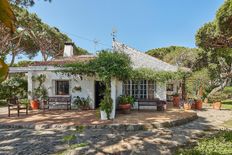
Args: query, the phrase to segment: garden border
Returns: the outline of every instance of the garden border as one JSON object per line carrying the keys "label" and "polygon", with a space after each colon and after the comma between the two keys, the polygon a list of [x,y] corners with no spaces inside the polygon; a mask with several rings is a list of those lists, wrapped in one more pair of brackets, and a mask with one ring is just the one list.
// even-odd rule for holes
{"label": "garden border", "polygon": [[[198,118],[197,114],[195,113],[194,115],[180,119],[173,120],[160,123],[156,122],[154,123],[150,123],[132,124],[107,124],[101,125],[103,124],[95,125],[82,125],[87,129],[109,129],[125,131],[135,131],[148,130],[160,128],[168,128],[177,126],[185,124],[195,120]],[[52,125],[46,124],[4,124],[0,123],[0,128],[7,128],[26,129],[44,130],[49,129],[60,130],[64,129],[68,130],[69,129],[73,129],[77,126],[68,126],[60,124],[54,124]]]}

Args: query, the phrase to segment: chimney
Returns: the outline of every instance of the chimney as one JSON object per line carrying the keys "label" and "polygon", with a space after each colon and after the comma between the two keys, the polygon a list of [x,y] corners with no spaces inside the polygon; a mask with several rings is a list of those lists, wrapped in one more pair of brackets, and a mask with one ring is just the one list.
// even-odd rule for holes
{"label": "chimney", "polygon": [[63,57],[72,57],[73,55],[73,49],[74,43],[70,42],[66,42],[68,43],[65,43],[64,48]]}

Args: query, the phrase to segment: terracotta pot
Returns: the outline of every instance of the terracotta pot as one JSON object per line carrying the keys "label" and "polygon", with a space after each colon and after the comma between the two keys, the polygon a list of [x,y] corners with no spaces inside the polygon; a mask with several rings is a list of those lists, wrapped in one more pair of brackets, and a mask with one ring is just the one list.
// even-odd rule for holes
{"label": "terracotta pot", "polygon": [[184,110],[191,110],[191,105],[187,103],[185,103],[184,106]]}
{"label": "terracotta pot", "polygon": [[37,100],[31,100],[30,103],[32,110],[40,109],[39,108],[39,101]]}
{"label": "terracotta pot", "polygon": [[175,107],[179,107],[179,104],[180,100],[179,96],[173,96],[173,106]]}
{"label": "terracotta pot", "polygon": [[122,112],[122,113],[126,114],[130,113],[131,105],[132,104],[119,104],[119,107]]}
{"label": "terracotta pot", "polygon": [[194,103],[192,104],[191,105],[191,109],[194,110],[196,109],[196,104]]}
{"label": "terracotta pot", "polygon": [[195,102],[196,106],[197,111],[198,110],[202,110],[202,100],[200,99]]}
{"label": "terracotta pot", "polygon": [[213,109],[215,109],[220,110],[221,108],[221,102],[214,102],[213,105]]}

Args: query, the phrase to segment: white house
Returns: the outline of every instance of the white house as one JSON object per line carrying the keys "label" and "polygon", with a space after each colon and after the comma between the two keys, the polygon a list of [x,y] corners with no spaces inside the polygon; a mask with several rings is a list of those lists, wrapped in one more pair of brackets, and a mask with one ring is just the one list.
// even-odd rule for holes
{"label": "white house", "polygon": [[[83,62],[88,61],[97,57],[93,55],[89,55],[73,56],[73,47],[71,43],[66,44],[64,49],[63,58],[53,60],[45,62],[34,62],[31,66],[25,67],[10,67],[10,73],[25,72],[28,76],[28,91],[32,91],[39,84],[33,80],[32,76],[38,76],[42,74],[46,75],[46,80],[44,83],[48,91],[48,96],[60,96],[71,95],[73,98],[77,96],[86,98],[90,96],[91,102],[91,108],[94,109],[99,107],[100,100],[103,98],[101,92],[104,87],[101,82],[97,78],[93,77],[81,76],[72,77],[64,75],[54,72],[59,68],[54,65],[60,65],[72,62]],[[179,83],[160,84],[154,81],[142,80],[138,82],[132,81],[119,81],[115,79],[112,79],[111,86],[111,96],[113,100],[113,112],[115,112],[117,99],[120,95],[125,94],[134,96],[136,98],[158,98],[162,100],[171,100],[171,96],[173,92],[177,92],[179,88]],[[113,40],[113,50],[116,52],[123,52],[129,55],[132,61],[133,68],[148,68],[153,69],[159,71],[165,71],[176,72],[178,69],[178,67],[169,64],[123,44]],[[168,85],[168,91],[166,90]],[[135,108],[137,106],[135,102]]]}

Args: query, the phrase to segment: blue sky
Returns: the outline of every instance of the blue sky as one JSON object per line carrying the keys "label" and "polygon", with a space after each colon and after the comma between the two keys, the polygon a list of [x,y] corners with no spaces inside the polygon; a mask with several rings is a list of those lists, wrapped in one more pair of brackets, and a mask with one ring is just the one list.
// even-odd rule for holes
{"label": "blue sky", "polygon": [[[88,50],[89,52],[93,53],[97,50],[111,47],[112,36],[110,35],[113,27],[117,29],[117,39],[122,42],[142,51],[146,51],[150,49],[175,45],[190,47],[195,47],[195,41],[194,37],[197,30],[205,23],[213,20],[215,13],[219,7],[223,4],[223,0],[65,0],[54,0],[50,3],[41,0],[36,2],[35,6],[29,8],[30,12],[34,12],[46,23],[52,26],[55,26],[65,33],[69,35],[77,45]],[[105,45],[98,44],[95,49],[93,42],[81,38],[76,36],[80,36],[94,41],[95,39],[104,44]],[[40,60],[40,57],[35,58]]]}

